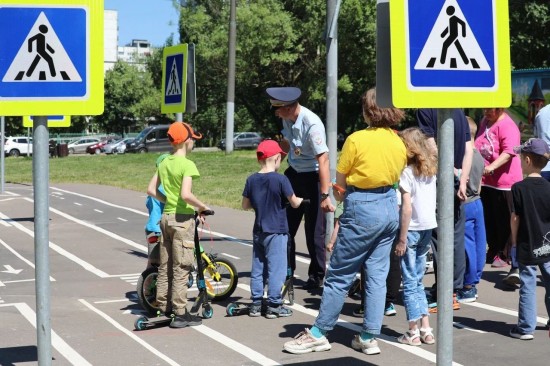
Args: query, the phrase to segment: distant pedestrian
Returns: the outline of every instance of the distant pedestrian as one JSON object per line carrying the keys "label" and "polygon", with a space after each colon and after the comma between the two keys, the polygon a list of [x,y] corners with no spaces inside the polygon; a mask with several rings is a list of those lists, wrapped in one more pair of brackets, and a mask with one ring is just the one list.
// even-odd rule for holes
{"label": "distant pedestrian", "polygon": [[278,143],[273,140],[263,140],[257,148],[257,158],[261,168],[259,172],[253,174],[247,178],[243,192],[242,205],[243,209],[255,209],[255,218],[253,230],[253,253],[250,283],[252,303],[249,308],[249,315],[253,318],[261,315],[262,302],[265,286],[268,285],[266,318],[288,317],[292,315],[292,310],[284,306],[281,294],[281,290],[287,274],[287,267],[288,223],[287,224],[285,201],[288,201],[293,208],[298,208],[303,199],[295,196],[293,189],[287,177],[277,172],[286,153],[282,151]]}
{"label": "distant pedestrian", "polygon": [[511,221],[512,260],[518,262],[520,279],[518,324],[509,331],[511,337],[523,340],[533,340],[537,322],[536,298],[537,282],[537,266],[541,272],[543,285],[545,289],[545,304],[548,317],[550,314],[550,183],[541,177],[541,169],[545,167],[550,159],[550,148],[544,140],[532,138],[520,146],[516,147],[515,152],[520,154],[522,172],[527,177],[512,186],[513,203]]}

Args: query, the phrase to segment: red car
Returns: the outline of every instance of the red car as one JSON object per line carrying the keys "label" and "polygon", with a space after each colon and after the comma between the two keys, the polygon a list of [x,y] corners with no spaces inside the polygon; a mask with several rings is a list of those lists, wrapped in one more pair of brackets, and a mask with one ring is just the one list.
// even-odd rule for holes
{"label": "red car", "polygon": [[96,154],[100,154],[103,150],[104,146],[117,140],[116,138],[112,138],[104,140],[103,140],[93,145],[88,146],[86,149],[86,153],[92,154],[92,155]]}

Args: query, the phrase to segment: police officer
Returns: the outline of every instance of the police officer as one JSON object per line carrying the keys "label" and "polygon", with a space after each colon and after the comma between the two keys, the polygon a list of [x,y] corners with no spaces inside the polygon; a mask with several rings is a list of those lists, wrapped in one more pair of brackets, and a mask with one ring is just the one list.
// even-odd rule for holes
{"label": "police officer", "polygon": [[282,119],[283,125],[281,147],[288,155],[289,166],[284,173],[289,179],[296,195],[310,200],[310,205],[302,206],[296,209],[290,207],[286,210],[289,229],[289,264],[295,271],[295,251],[296,245],[294,239],[302,219],[305,214],[305,223],[304,227],[307,247],[311,260],[308,272],[308,279],[304,287],[306,289],[314,289],[322,286],[325,273],[326,252],[325,247],[325,230],[326,222],[324,212],[331,212],[335,210],[329,197],[330,182],[329,159],[324,125],[318,116],[310,110],[300,105],[298,100],[301,95],[301,89],[294,87],[274,87],[265,89],[276,116]]}

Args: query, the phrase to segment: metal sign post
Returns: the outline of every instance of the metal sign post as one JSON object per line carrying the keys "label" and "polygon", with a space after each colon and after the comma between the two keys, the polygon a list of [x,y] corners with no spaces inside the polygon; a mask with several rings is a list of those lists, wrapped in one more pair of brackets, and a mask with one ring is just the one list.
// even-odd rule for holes
{"label": "metal sign post", "polygon": [[34,117],[33,148],[33,176],[34,198],[34,211],[35,215],[34,222],[35,270],[36,303],[37,321],[36,325],[38,342],[38,365],[51,365],[51,337],[50,308],[49,259],[48,255],[49,241],[49,149],[48,143],[49,137],[47,126],[47,116]]}

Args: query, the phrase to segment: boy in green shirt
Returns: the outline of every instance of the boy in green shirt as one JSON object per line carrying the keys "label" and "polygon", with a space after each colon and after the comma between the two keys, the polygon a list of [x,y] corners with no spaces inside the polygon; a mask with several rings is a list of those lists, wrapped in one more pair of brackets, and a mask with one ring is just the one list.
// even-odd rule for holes
{"label": "boy in green shirt", "polygon": [[[163,240],[160,246],[160,263],[157,281],[157,293],[156,298],[160,311],[166,313],[173,312],[175,316],[170,324],[172,328],[200,325],[202,321],[200,317],[192,315],[187,311],[187,290],[188,276],[192,269],[194,258],[194,234],[195,224],[194,213],[196,208],[199,213],[210,209],[192,193],[192,181],[200,176],[195,164],[187,158],[187,154],[191,152],[195,140],[202,138],[201,134],[194,132],[191,126],[183,122],[173,122],[168,131],[168,136],[174,148],[173,154],[166,157],[160,164],[156,173],[153,177],[147,193],[165,204],[161,220],[161,228]],[[164,186],[165,198],[159,191],[160,184]]]}

